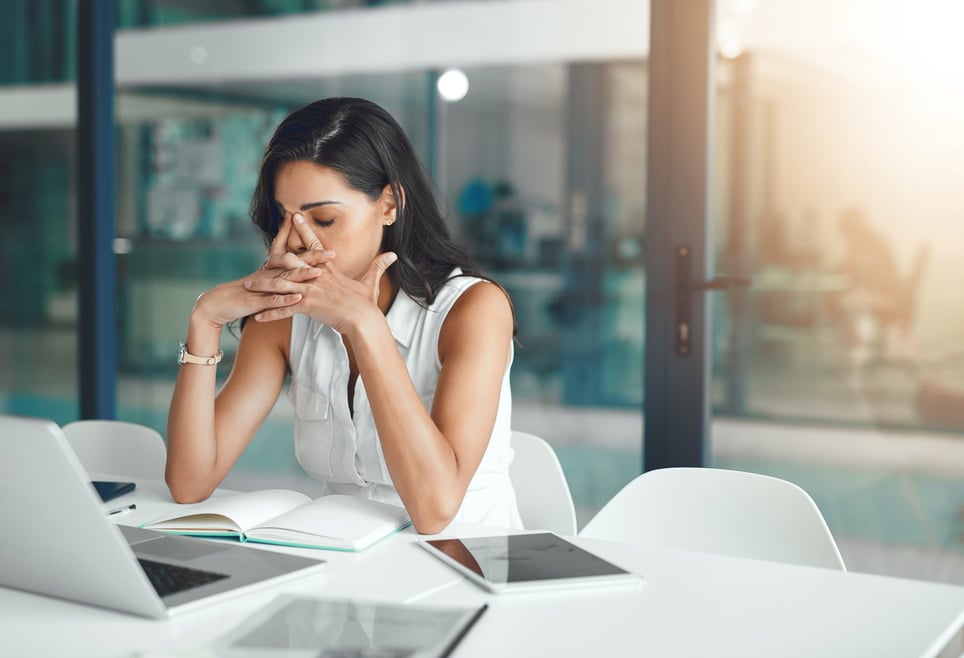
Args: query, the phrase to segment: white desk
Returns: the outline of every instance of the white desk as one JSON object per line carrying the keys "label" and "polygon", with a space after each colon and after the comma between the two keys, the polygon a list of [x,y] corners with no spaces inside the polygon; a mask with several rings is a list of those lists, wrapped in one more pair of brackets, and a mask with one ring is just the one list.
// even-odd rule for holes
{"label": "white desk", "polygon": [[640,591],[612,589],[549,596],[533,594],[510,597],[480,594],[470,583],[463,583],[432,596],[432,603],[460,604],[487,598],[491,608],[459,647],[458,657],[526,655],[535,656],[720,656],[800,658],[934,656],[953,640],[952,656],[959,656],[964,648],[958,633],[964,621],[964,588],[868,575],[657,548],[647,548],[578,538],[575,543],[645,577],[646,582]]}
{"label": "white desk", "polygon": [[[416,545],[410,529],[361,554],[284,549],[330,560],[325,573],[250,594],[167,621],[154,621],[0,588],[0,656],[131,657],[143,652],[184,651],[208,645],[281,592],[444,605],[490,603],[490,609],[454,651],[455,658],[526,656],[687,656],[901,658],[936,656],[950,641],[954,648],[943,655],[960,656],[960,631],[964,618],[964,588],[718,556],[579,539],[577,543],[645,577],[642,589],[610,589],[494,596],[465,581]],[[152,504],[165,504],[162,490],[140,484],[137,512],[124,515],[123,522],[134,525],[150,518]],[[485,534],[490,528],[458,527],[463,534]]]}

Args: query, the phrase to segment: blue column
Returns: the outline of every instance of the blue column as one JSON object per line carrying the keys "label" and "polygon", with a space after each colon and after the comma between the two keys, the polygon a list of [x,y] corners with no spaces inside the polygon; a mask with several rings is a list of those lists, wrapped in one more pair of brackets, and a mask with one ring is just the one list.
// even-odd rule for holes
{"label": "blue column", "polygon": [[77,167],[79,295],[79,373],[80,415],[82,419],[97,418],[111,419],[115,417],[117,345],[116,298],[116,265],[112,246],[115,230],[115,169],[113,44],[116,6],[112,0],[79,0],[77,19]]}

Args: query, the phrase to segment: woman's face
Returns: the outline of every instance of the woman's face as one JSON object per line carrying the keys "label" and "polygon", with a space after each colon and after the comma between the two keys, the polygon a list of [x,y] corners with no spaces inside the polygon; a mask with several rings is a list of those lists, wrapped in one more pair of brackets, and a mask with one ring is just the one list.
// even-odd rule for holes
{"label": "woman's face", "polygon": [[[335,251],[334,265],[346,276],[357,279],[365,273],[380,249],[384,227],[395,219],[395,204],[390,187],[386,187],[379,199],[373,201],[364,193],[350,187],[340,173],[330,168],[307,161],[296,161],[280,166],[275,181],[275,201],[282,218],[292,221],[294,214],[300,214],[312,232],[317,236],[324,248]],[[294,226],[288,235],[287,250],[298,254],[308,248]]]}

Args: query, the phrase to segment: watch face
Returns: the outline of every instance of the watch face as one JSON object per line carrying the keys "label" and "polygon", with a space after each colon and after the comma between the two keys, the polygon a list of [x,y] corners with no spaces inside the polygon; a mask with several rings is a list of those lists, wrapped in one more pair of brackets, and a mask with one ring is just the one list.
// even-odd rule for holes
{"label": "watch face", "polygon": [[177,360],[178,364],[184,364],[184,357],[187,352],[186,346],[183,342],[179,344],[177,356]]}

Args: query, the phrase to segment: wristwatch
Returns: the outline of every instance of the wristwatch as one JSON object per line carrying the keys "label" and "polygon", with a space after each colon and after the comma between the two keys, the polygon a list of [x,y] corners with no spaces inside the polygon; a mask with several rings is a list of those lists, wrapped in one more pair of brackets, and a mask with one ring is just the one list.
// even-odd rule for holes
{"label": "wristwatch", "polygon": [[194,355],[188,352],[185,342],[179,342],[177,363],[180,365],[187,364],[210,365],[216,365],[221,362],[223,355],[223,350],[219,350],[218,353],[212,356],[204,357]]}

